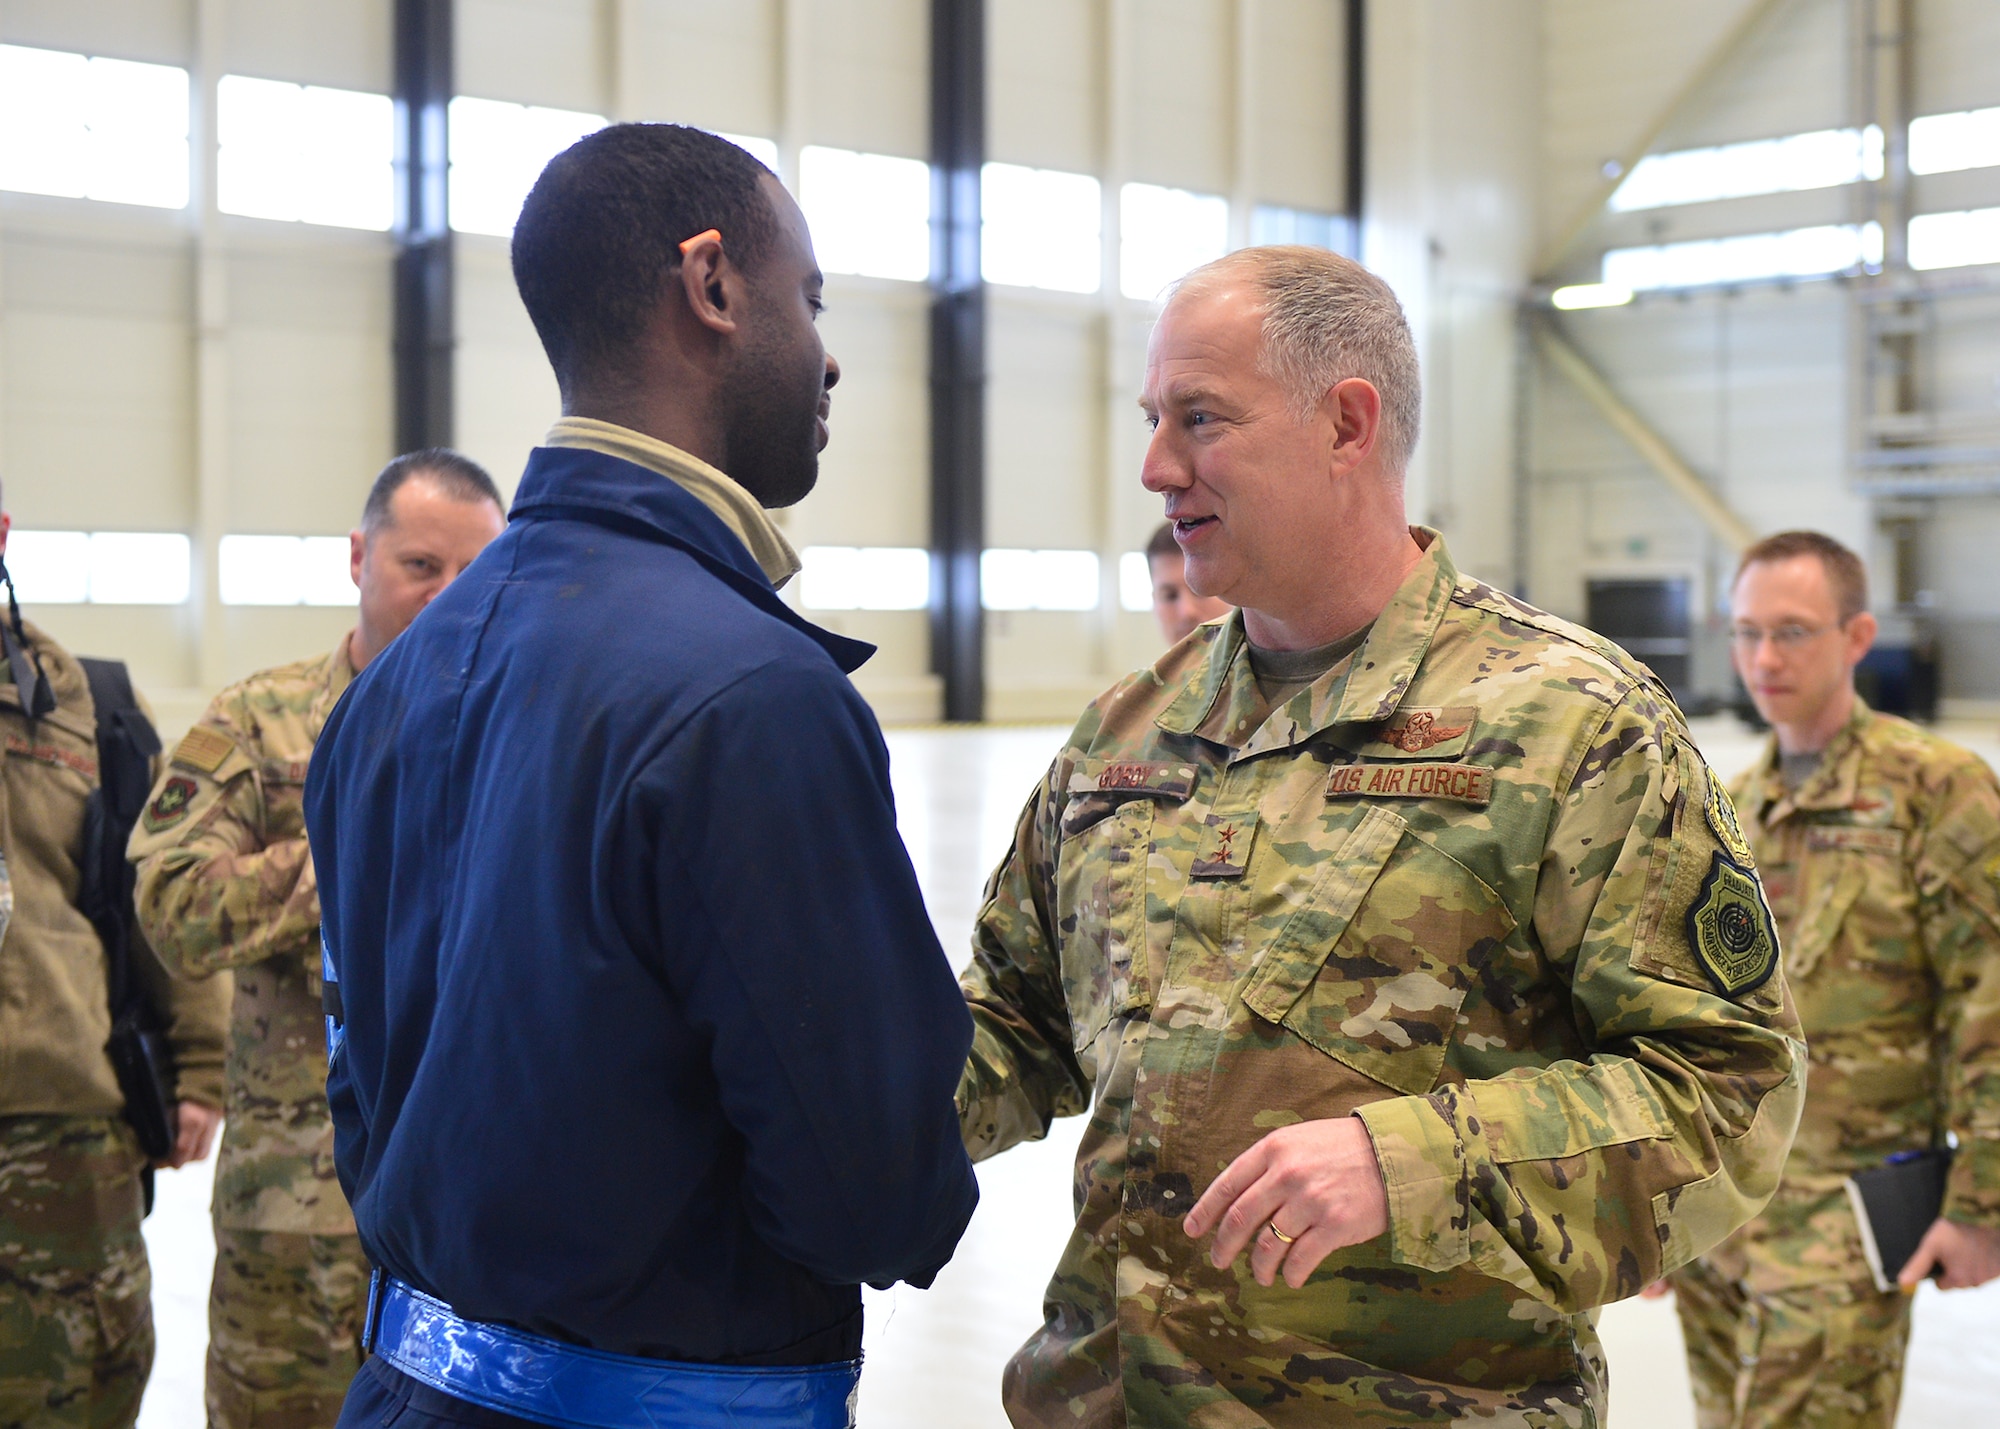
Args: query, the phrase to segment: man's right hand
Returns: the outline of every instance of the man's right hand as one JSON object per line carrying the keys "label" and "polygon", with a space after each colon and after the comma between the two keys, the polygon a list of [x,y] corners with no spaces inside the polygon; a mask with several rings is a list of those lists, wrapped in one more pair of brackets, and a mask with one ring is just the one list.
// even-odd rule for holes
{"label": "man's right hand", "polygon": [[1940,1289],[1974,1288],[2000,1276],[2000,1229],[1965,1224],[1940,1217],[1933,1223],[1899,1276],[1899,1285],[1906,1294],[1913,1294],[1921,1281],[1935,1271]]}
{"label": "man's right hand", "polygon": [[1648,1284],[1639,1291],[1639,1297],[1651,1300],[1665,1297],[1671,1293],[1672,1286],[1664,1277]]}
{"label": "man's right hand", "polygon": [[166,1169],[178,1169],[188,1164],[201,1161],[209,1155],[222,1120],[222,1111],[197,1102],[182,1100],[177,1107],[175,1143],[167,1158],[155,1164]]}

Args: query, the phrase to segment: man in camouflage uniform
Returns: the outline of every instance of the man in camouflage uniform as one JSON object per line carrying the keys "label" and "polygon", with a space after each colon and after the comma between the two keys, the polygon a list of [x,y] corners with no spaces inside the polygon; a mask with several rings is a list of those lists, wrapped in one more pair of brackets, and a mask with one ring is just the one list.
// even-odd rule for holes
{"label": "man in camouflage uniform", "polygon": [[1733,786],[1782,936],[1787,975],[1809,1040],[1811,1068],[1804,1116],[1777,1195],[1757,1221],[1673,1279],[1703,1429],[1790,1425],[1890,1427],[1895,1421],[1910,1320],[1908,1295],[1876,1290],[1843,1181],[1896,1155],[1959,1140],[1942,1211],[1908,1265],[1882,1267],[1908,1293],[1935,1268],[1945,1289],[1978,1285],[2000,1274],[2000,784],[1976,755],[1866,706],[1856,695],[1852,672],[1875,636],[1860,559],[1819,533],[1788,532],[1761,542],[1744,555],[1732,601],[1734,660],[1756,705],[1775,731],[1761,759]]}
{"label": "man in camouflage uniform", "polygon": [[206,1393],[209,1423],[222,1429],[306,1429],[333,1424],[360,1358],[358,1338],[369,1272],[348,1206],[335,1177],[322,1012],[318,894],[303,824],[302,797],[308,762],[326,718],[356,672],[393,640],[505,524],[499,495],[483,469],[453,451],[431,450],[399,457],[378,476],[352,543],[351,566],[360,594],[358,625],[327,655],[256,674],[222,692],[175,749],[128,849],[139,870],[137,898],[141,921],[166,960],[190,978],[233,969],[235,994],[226,1065],[227,1117],[213,1207],[217,1254],[211,1297]]}
{"label": "man in camouflage uniform", "polygon": [[[143,1158],[105,1046],[111,1031],[106,954],[97,930],[79,908],[87,800],[99,784],[95,710],[84,669],[73,656],[31,622],[0,630],[0,943],[0,1429],[68,1425],[120,1429],[135,1422],[154,1355],[150,1273],[141,1232]],[[180,1095],[176,1143],[167,1166],[205,1158],[219,1118],[228,987],[173,982],[142,942],[132,950],[132,969],[167,1018]],[[0,513],[0,553],[10,520]]]}
{"label": "man in camouflage uniform", "polygon": [[1031,797],[980,915],[964,984],[977,1032],[959,1095],[965,1141],[976,1157],[1043,1134],[1053,1116],[1091,1110],[1076,1172],[1077,1225],[1048,1290],[1044,1323],[1008,1366],[1002,1396],[1016,1426],[1596,1425],[1605,1411],[1605,1370],[1590,1312],[1706,1249],[1754,1214],[1772,1192],[1800,1105],[1803,1058],[1754,871],[1729,809],[1663,688],[1615,646],[1457,573],[1437,533],[1404,525],[1401,480],[1419,416],[1415,354],[1394,295],[1357,265],[1317,249],[1250,249],[1195,272],[1170,300],[1152,339],[1142,405],[1155,430],[1141,479],[1165,498],[1195,588],[1243,608],[1099,697]]}

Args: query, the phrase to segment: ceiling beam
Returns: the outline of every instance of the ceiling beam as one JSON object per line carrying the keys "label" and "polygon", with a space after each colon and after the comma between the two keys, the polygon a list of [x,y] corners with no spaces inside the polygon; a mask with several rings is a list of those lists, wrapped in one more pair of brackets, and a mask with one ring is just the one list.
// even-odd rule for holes
{"label": "ceiling beam", "polygon": [[1615,161],[1615,172],[1608,164],[1589,197],[1539,254],[1533,271],[1546,279],[1552,274],[1603,212],[1604,207],[1623,179],[1648,154],[1695,97],[1738,56],[1749,37],[1790,0],[1749,0],[1734,24],[1712,46],[1666,102]]}
{"label": "ceiling beam", "polygon": [[1690,463],[1613,388],[1601,372],[1557,329],[1552,320],[1544,316],[1535,322],[1536,343],[1544,358],[1573,385],[1607,423],[1640,455],[1678,497],[1735,553],[1747,548],[1755,539],[1754,529],[1718,496]]}

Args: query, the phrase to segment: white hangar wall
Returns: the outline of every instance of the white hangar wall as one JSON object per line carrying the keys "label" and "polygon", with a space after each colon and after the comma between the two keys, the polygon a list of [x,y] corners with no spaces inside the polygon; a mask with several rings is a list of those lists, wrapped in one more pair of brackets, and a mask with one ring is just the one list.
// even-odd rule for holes
{"label": "white hangar wall", "polygon": [[[180,533],[190,542],[187,598],[155,604],[91,601],[29,608],[74,649],[123,656],[174,728],[231,678],[326,648],[352,618],[349,606],[225,604],[214,567],[223,536],[334,537],[351,528],[370,478],[392,452],[391,239],[385,231],[226,214],[217,202],[217,82],[226,74],[384,96],[392,86],[388,0],[0,0],[0,43],[179,67],[189,74],[191,185],[181,209],[0,191],[0,479],[17,528],[31,531]],[[1100,588],[1092,609],[988,612],[989,716],[1066,719],[1098,688],[1157,653],[1150,614],[1121,607],[1118,561],[1144,544],[1159,506],[1136,482],[1145,434],[1135,403],[1153,304],[1120,292],[1121,188],[1135,182],[1226,199],[1228,244],[1251,241],[1259,206],[1332,215],[1346,192],[1343,0],[989,0],[989,158],[1002,163],[1090,176],[1102,185],[1097,292],[989,286],[988,544],[1001,548],[1094,553]],[[1445,526],[1462,563],[1501,582],[1513,578],[1514,299],[1533,253],[1542,51],[1537,0],[1412,0],[1370,7],[1365,259],[1393,281],[1409,310],[1428,369],[1425,436],[1410,480],[1413,516]],[[471,97],[621,119],[672,119],[774,142],[788,184],[810,145],[921,159],[929,145],[925,0],[458,0],[457,91]],[[782,519],[799,546],[921,547],[928,533],[927,291],[922,281],[835,273],[824,330],[844,369],[820,490]],[[457,441],[511,491],[528,449],[557,412],[554,386],[511,284],[503,236],[456,235]],[[887,718],[933,718],[938,704],[922,610],[837,610],[814,615],[882,647],[861,682]]]}
{"label": "white hangar wall", "polygon": [[[1938,470],[1922,495],[1871,494],[1853,460],[1862,440],[1860,348],[1865,336],[1865,283],[1832,277],[1643,293],[1630,305],[1558,314],[1559,328],[1758,536],[1793,527],[1821,528],[1859,549],[1869,562],[1873,600],[1892,639],[1935,638],[1947,708],[1980,713],[2000,702],[2000,598],[1983,555],[2000,543],[2000,494],[1993,466]],[[1725,636],[1733,554],[1561,377],[1539,361],[1530,366],[1520,539],[1531,600],[1581,620],[1590,579],[1684,577],[1693,583],[1695,698],[1726,698],[1732,690]],[[1547,0],[1542,9],[1541,243],[1545,250],[1605,196],[1600,170],[1658,118],[1754,0],[1694,0],[1672,7]],[[1866,124],[1873,117],[1856,63],[1862,20],[1854,0],[1786,0],[1689,93],[1652,148],[1672,152]],[[1930,297],[1918,305],[1918,388],[1928,440],[1962,448],[2000,448],[2000,303],[1989,265],[1920,274]],[[1594,282],[1605,250],[1862,222],[1873,217],[1873,184],[1854,184],[1597,215],[1548,274],[1561,282]],[[2000,10],[1976,0],[1913,0],[1908,110],[1919,116],[2000,106]],[[1919,214],[2000,206],[2000,167],[1914,176],[1909,208]],[[1914,535],[1901,563],[1889,530],[1901,523]]]}

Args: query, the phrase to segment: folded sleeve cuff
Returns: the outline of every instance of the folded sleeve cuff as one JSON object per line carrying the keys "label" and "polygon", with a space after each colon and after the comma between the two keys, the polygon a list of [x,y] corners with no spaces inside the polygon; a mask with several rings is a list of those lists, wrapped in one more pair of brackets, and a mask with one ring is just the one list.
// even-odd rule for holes
{"label": "folded sleeve cuff", "polygon": [[1390,1256],[1398,1262],[1435,1272],[1450,1270],[1470,1258],[1470,1210],[1463,1144],[1446,1109],[1435,1098],[1412,1096],[1371,1104],[1355,1112],[1369,1133],[1383,1176],[1388,1199]]}

